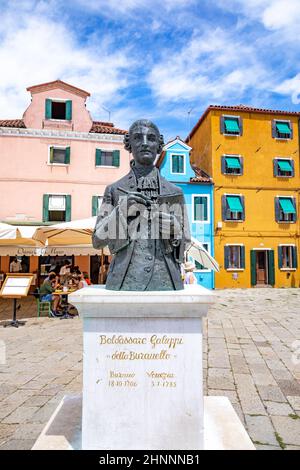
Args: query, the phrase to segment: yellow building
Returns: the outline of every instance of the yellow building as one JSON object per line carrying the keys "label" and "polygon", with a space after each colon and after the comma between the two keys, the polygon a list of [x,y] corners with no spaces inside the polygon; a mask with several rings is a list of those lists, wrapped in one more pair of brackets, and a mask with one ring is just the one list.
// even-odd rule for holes
{"label": "yellow building", "polygon": [[259,109],[242,106],[209,106],[187,138],[187,143],[192,147],[191,160],[211,176],[215,183],[214,208],[215,257],[220,264],[220,273],[216,273],[216,288],[261,286],[290,287],[300,287],[299,258],[299,197],[300,185],[299,162],[299,132],[298,128],[300,113]]}

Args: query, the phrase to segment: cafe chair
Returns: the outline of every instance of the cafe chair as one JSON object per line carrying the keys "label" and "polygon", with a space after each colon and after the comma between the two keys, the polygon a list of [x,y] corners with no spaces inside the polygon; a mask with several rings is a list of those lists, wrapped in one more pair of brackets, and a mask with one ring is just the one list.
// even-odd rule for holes
{"label": "cafe chair", "polygon": [[42,317],[46,316],[51,317],[51,302],[47,301],[41,301],[40,297],[40,293],[39,288],[36,288],[34,294],[33,294],[36,299],[37,303],[37,311],[38,309],[37,315],[38,317]]}

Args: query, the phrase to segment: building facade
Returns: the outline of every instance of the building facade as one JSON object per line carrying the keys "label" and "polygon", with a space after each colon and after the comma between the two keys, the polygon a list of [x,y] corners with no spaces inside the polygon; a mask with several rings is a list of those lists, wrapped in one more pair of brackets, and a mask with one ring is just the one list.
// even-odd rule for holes
{"label": "building facade", "polygon": [[216,288],[263,286],[286,287],[299,287],[300,277],[298,268],[299,258],[299,190],[300,186],[299,163],[299,113],[293,113],[252,108],[241,106],[209,106],[192,130],[186,141],[192,148],[191,161],[210,174],[214,182],[214,237],[215,257],[220,265],[220,273],[216,274]]}
{"label": "building facade", "polygon": [[[24,225],[41,225],[87,218],[96,214],[106,186],[125,175],[129,170],[129,153],[124,149],[123,140],[126,131],[117,128],[111,123],[93,121],[86,107],[86,101],[90,93],[58,80],[56,81],[26,88],[31,94],[31,102],[20,120],[0,120],[0,155],[1,159],[0,192],[1,197],[0,218],[2,222]],[[72,261],[90,273],[90,256],[79,256]],[[39,270],[39,258],[32,255],[27,263],[31,272]],[[9,257],[2,253],[0,270],[8,272]]]}
{"label": "building facade", "polygon": [[[190,153],[191,147],[178,138],[168,143],[164,148],[163,152],[158,160],[157,165],[160,169],[161,175],[169,181],[175,184],[182,189],[184,196],[188,214],[191,232],[191,236],[200,241],[210,254],[214,255],[213,236],[212,224],[213,218],[213,186],[211,178],[200,170],[191,166],[190,159]],[[195,261],[196,268],[195,273],[198,283],[210,289],[214,288],[214,272],[206,269]]]}

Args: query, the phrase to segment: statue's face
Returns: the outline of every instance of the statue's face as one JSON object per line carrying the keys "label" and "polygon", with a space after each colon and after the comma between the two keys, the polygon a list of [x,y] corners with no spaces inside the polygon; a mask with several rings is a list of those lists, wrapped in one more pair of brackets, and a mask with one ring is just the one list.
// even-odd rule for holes
{"label": "statue's face", "polygon": [[153,165],[159,150],[159,136],[155,129],[146,125],[137,125],[132,131],[129,138],[132,152],[135,161],[139,164],[144,166],[148,166]]}

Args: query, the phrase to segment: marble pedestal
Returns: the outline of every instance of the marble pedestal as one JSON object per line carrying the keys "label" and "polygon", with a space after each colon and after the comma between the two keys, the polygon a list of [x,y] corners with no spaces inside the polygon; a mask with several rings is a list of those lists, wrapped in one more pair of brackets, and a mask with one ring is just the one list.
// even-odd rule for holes
{"label": "marble pedestal", "polygon": [[201,287],[190,285],[181,291],[161,292],[118,292],[107,290],[101,286],[93,286],[82,289],[69,296],[69,301],[75,305],[83,319],[84,350],[83,355],[83,398],[82,421],[82,448],[100,450],[129,449],[176,449],[187,450],[203,448],[202,334],[202,319],[207,313],[209,305],[213,302],[213,293]]}

